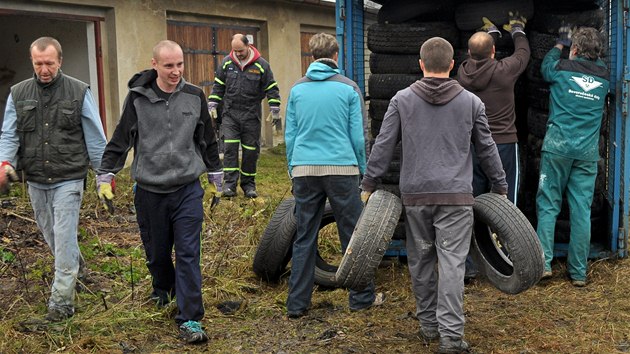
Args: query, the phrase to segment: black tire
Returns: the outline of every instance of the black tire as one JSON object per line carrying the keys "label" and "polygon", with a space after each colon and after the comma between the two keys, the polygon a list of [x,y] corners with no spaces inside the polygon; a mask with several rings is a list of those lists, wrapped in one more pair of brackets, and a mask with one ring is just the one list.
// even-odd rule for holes
{"label": "black tire", "polygon": [[533,107],[541,110],[548,111],[549,107],[550,85],[543,81],[538,82],[534,81],[530,81],[527,87],[527,96],[530,107]]}
{"label": "black tire", "polygon": [[373,24],[368,27],[368,48],[373,52],[380,53],[403,54],[418,54],[421,45],[428,39],[432,37],[439,36],[445,39],[451,43],[457,43],[458,36],[458,32],[452,22],[420,22],[418,23],[388,24]]}
{"label": "black tire", "polygon": [[335,278],[339,286],[354,289],[363,289],[373,280],[377,269],[391,240],[402,211],[402,205],[400,199],[393,194],[382,190],[378,190],[373,193],[365,207],[358,221],[349,244],[339,266]]}
{"label": "black tire", "polygon": [[[314,283],[325,288],[338,288],[335,277],[338,267],[327,262],[321,255],[318,250],[316,261]],[[332,209],[329,203],[327,201],[318,232],[322,230],[325,227],[336,222]]]}
{"label": "black tire", "polygon": [[[514,51],[514,42],[511,36],[508,32],[502,31],[501,36],[494,42],[496,51],[501,51],[510,53],[510,56]],[[468,49],[468,42],[472,35],[476,33],[476,29],[471,31],[460,31],[460,36],[459,47],[467,51]]]}
{"label": "black tire", "polygon": [[410,74],[421,75],[422,73],[419,64],[419,54],[389,54],[371,53],[369,62],[370,68],[370,72],[373,74]]}
{"label": "black tire", "polygon": [[536,233],[532,226],[520,210],[505,197],[492,193],[486,193],[475,198],[474,213],[475,217],[473,242],[475,247],[473,253],[482,274],[486,276],[490,283],[498,289],[509,294],[517,294],[526,290],[538,282],[542,275],[544,268],[544,258],[542,248]]}
{"label": "black tire", "polygon": [[370,122],[370,139],[375,139],[378,135],[379,134],[382,123],[382,120],[371,119]]}
{"label": "black tire", "polygon": [[540,70],[541,69],[542,59],[537,59],[532,57],[529,62],[526,70],[526,74],[527,78],[531,81],[538,82],[542,82],[544,81]]}
{"label": "black tire", "polygon": [[559,28],[563,23],[578,27],[592,27],[601,31],[604,23],[605,14],[603,10],[598,8],[593,10],[583,11],[538,11],[531,22],[532,28],[540,32],[557,35]]}
{"label": "black tire", "polygon": [[[371,98],[369,102],[369,108],[368,110],[370,119],[373,121],[382,121],[387,110],[389,105],[390,101],[389,99],[381,99]],[[379,129],[380,131],[380,126]]]}
{"label": "black tire", "polygon": [[297,224],[294,212],[295,208],[295,201],[292,197],[284,200],[278,205],[271,218],[259,242],[253,261],[253,272],[266,282],[277,282],[286,271],[286,267],[291,258],[292,250],[292,246],[296,232]]}
{"label": "black tire", "polygon": [[368,81],[370,99],[384,99],[389,100],[399,91],[408,87],[423,77],[422,75],[402,74],[371,74]]}
{"label": "black tire", "polygon": [[528,133],[540,139],[544,139],[546,132],[547,127],[548,115],[547,111],[542,110],[534,108],[529,108],[528,113],[527,121]]}
{"label": "black tire", "polygon": [[[531,54],[532,58],[542,60],[551,49],[555,46],[557,35],[553,34],[549,34],[536,31],[530,31],[530,42]],[[562,51],[561,58],[567,59],[569,54],[569,47],[564,47]],[[540,72],[540,65],[538,65],[538,71],[537,76],[542,80],[542,75]]]}
{"label": "black tire", "polygon": [[407,22],[412,19],[417,21],[444,20],[452,20],[454,9],[454,0],[448,0],[437,1],[427,0],[396,0],[388,3],[382,6],[377,15],[377,21],[382,24],[387,23],[391,24]]}
{"label": "black tire", "polygon": [[470,31],[479,29],[483,24],[482,17],[486,17],[498,26],[509,22],[508,11],[517,11],[528,19],[531,19],[534,14],[534,5],[532,0],[506,0],[493,0],[495,1],[471,2],[463,2],[458,5],[455,11],[455,22],[458,28],[463,31]]}

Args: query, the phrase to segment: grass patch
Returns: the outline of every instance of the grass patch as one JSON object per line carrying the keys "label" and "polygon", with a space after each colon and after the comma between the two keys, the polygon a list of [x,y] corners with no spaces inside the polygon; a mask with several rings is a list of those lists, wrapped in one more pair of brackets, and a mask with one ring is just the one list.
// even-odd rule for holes
{"label": "grass patch", "polygon": [[[33,214],[22,187],[17,185],[8,198],[13,205],[0,211],[0,353],[147,353],[152,352],[265,353],[283,352],[298,353],[428,353],[437,350],[435,343],[427,346],[417,337],[418,321],[414,318],[415,304],[406,266],[395,261],[384,262],[377,272],[376,287],[388,295],[384,306],[361,312],[349,312],[346,291],[342,289],[315,289],[310,315],[300,320],[286,320],[284,306],[287,294],[287,278],[283,277],[278,284],[268,284],[257,278],[251,270],[253,257],[260,237],[277,205],[290,194],[290,181],[287,175],[284,146],[262,152],[257,180],[260,197],[254,200],[238,197],[223,201],[212,211],[205,199],[205,219],[202,237],[202,291],[206,313],[203,322],[211,339],[208,344],[192,347],[181,344],[174,323],[175,305],[159,310],[150,299],[151,285],[133,211],[132,185],[127,170],[117,175],[116,215],[106,214],[95,195],[93,175],[89,176],[81,214],[80,245],[90,271],[90,281],[77,296],[77,313],[73,318],[60,324],[44,326],[35,321],[44,316],[52,277],[52,257],[32,220]],[[481,280],[467,287],[465,291],[466,338],[477,353],[612,353],[630,351],[630,306],[626,299],[630,289],[630,263],[625,260],[594,261],[590,266],[588,287],[576,289],[564,277],[564,262],[554,263],[554,279],[516,296],[505,295]],[[326,226],[320,243],[324,258],[337,263],[339,249],[335,227]],[[223,315],[216,307],[224,301],[241,302],[233,315]]]}

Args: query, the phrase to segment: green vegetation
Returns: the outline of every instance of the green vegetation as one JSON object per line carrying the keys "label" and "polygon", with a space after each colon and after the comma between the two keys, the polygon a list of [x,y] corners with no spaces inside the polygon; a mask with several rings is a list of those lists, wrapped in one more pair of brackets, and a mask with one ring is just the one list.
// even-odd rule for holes
{"label": "green vegetation", "polygon": [[[83,206],[79,236],[82,252],[90,272],[77,297],[77,313],[73,318],[58,324],[46,325],[40,321],[45,314],[52,276],[52,258],[32,219],[33,215],[22,187],[18,185],[12,193],[14,207],[0,209],[0,353],[147,353],[151,352],[266,353],[284,352],[291,353],[428,353],[436,350],[436,345],[425,346],[417,336],[418,322],[413,317],[415,306],[406,266],[391,260],[383,262],[376,279],[377,290],[386,292],[387,300],[383,306],[358,313],[350,312],[347,305],[347,291],[341,289],[315,290],[310,316],[297,320],[286,320],[284,305],[287,293],[287,277],[276,284],[267,284],[256,277],[250,269],[259,238],[279,202],[291,194],[283,148],[266,150],[261,156],[258,176],[259,198],[250,201],[241,196],[223,201],[212,211],[206,199],[206,218],[202,241],[203,295],[206,313],[203,323],[210,337],[208,344],[191,347],[179,341],[173,319],[176,309],[174,304],[159,310],[150,299],[151,285],[135,220],[129,173],[117,175],[116,212],[113,216],[106,213],[95,196],[93,176],[89,177]],[[501,293],[483,281],[467,286],[465,294],[466,336],[475,351],[481,353],[593,353],[627,352],[630,347],[630,310],[626,298],[630,290],[630,263],[626,260],[592,262],[588,287],[576,290],[564,277],[563,263],[554,265],[555,278],[514,297]],[[329,226],[322,231],[321,252],[329,262],[338,262],[336,230]],[[216,306],[226,301],[240,302],[240,308],[231,315],[223,315]]]}

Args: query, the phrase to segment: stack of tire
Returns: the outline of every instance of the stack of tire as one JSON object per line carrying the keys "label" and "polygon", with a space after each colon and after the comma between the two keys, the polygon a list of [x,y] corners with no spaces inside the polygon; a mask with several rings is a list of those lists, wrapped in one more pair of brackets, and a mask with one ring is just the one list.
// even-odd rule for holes
{"label": "stack of tire", "polygon": [[[536,224],[535,198],[538,185],[539,170],[542,144],[546,131],[548,117],[550,88],[548,84],[542,78],[540,68],[545,55],[555,44],[559,27],[563,24],[570,24],[577,27],[584,26],[597,28],[603,32],[605,20],[605,11],[599,7],[596,1],[575,0],[570,2],[566,1],[540,1],[535,4],[536,10],[533,20],[528,23],[528,33],[532,54],[529,66],[526,73],[528,81],[527,86],[527,99],[529,103],[529,108],[527,112],[527,149],[524,169],[526,173],[521,186],[521,199],[523,203],[519,205],[534,225]],[[607,219],[606,215],[605,186],[606,182],[605,165],[602,160],[599,165],[594,197],[591,209],[591,221],[594,238],[604,233],[599,232],[606,228]],[[570,233],[569,222],[569,210],[566,196],[563,200],[563,205],[556,226],[556,242],[568,242]],[[600,156],[606,156],[605,148],[608,134],[606,117],[603,122],[600,139]],[[568,48],[565,48],[561,57],[568,58]]]}

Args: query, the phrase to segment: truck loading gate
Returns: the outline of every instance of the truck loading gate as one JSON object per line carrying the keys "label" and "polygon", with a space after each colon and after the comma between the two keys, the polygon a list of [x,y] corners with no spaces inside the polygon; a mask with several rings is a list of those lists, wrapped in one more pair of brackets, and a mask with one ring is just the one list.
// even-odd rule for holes
{"label": "truck loading gate", "polygon": [[[629,51],[628,40],[630,33],[628,22],[628,11],[630,0],[590,1],[601,8],[597,10],[602,17],[601,27],[608,40],[606,54],[604,58],[610,71],[610,90],[608,107],[603,120],[600,153],[602,157],[600,173],[602,210],[597,213],[601,218],[600,222],[592,228],[591,258],[627,257],[628,234],[630,219],[630,173],[625,173],[626,166],[630,166],[630,129],[626,129],[629,105],[628,101],[630,73],[627,60]],[[355,81],[363,91],[368,105],[376,99],[370,97],[370,53],[368,42],[369,27],[378,21],[383,23],[381,14],[374,16],[379,11],[379,5],[373,6],[373,2],[361,0],[336,0],[336,24],[337,38],[340,44],[339,65],[344,74]],[[530,210],[529,214],[524,210],[531,222],[535,224],[535,187],[531,187],[534,176],[526,176],[530,183],[521,181],[518,206],[526,205],[525,209]],[[555,257],[566,257],[568,246],[567,229],[563,237],[556,227]],[[422,6],[430,1],[384,0],[376,3],[387,4],[390,11],[393,3],[399,3],[403,6]],[[546,38],[544,33],[534,40],[536,33],[531,31],[533,20],[529,20],[526,30],[534,58],[534,42]],[[527,136],[527,124],[522,128],[516,124],[519,129],[519,143],[525,151],[531,148]],[[444,9],[446,4],[474,6],[464,1],[437,1],[432,6]],[[393,241],[389,251],[404,251],[403,237]],[[574,9],[575,3],[587,3],[583,1],[559,1],[551,0],[552,6],[562,3],[568,3],[567,9]],[[412,8],[408,7],[389,16],[405,16]],[[536,5],[544,3],[536,0],[533,3],[534,18]],[[531,159],[521,164],[536,164]],[[524,113],[522,120],[527,120],[528,113]],[[527,184],[531,190],[522,191]],[[556,37],[546,34],[552,41]],[[479,3],[490,3],[493,1],[484,1]],[[374,101],[369,109],[374,109]],[[517,102],[517,122],[519,117]],[[418,51],[421,43],[417,43]]]}

